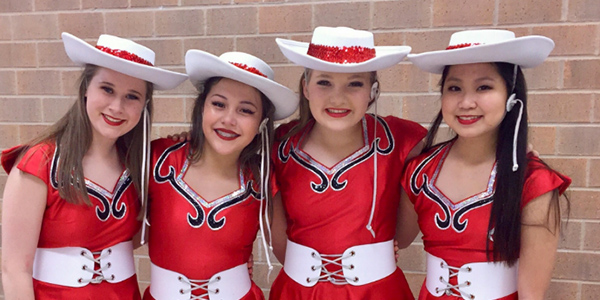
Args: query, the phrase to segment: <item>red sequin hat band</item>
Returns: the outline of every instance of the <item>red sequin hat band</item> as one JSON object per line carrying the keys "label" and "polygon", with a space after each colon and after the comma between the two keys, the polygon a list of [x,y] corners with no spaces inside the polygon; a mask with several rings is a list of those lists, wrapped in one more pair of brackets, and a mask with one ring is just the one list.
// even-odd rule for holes
{"label": "red sequin hat band", "polygon": [[255,74],[263,77],[268,78],[268,77],[257,69],[253,67],[250,67],[245,64],[241,63],[231,62],[229,62],[233,65],[239,68]]}
{"label": "red sequin hat band", "polygon": [[446,50],[450,50],[455,49],[464,48],[472,46],[480,45],[482,43],[461,43],[463,44],[452,45],[447,47]]}
{"label": "red sequin hat band", "polygon": [[153,64],[135,54],[122,50],[116,49],[112,49],[107,47],[101,46],[96,46],[96,48],[104,52],[120,58],[144,65],[153,66]]}
{"label": "red sequin hat band", "polygon": [[344,64],[347,63],[359,63],[367,61],[376,57],[376,52],[374,48],[370,48],[359,46],[342,47],[318,45],[310,43],[307,54],[314,57],[328,62]]}

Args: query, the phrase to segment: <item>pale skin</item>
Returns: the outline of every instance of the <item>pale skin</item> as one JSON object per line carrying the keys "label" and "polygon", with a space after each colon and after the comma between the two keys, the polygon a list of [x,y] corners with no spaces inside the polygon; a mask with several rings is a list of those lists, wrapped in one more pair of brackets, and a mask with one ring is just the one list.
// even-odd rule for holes
{"label": "pale skin", "polygon": [[[370,92],[371,88],[370,73],[333,73],[313,70],[307,81],[303,81],[304,94],[308,100],[311,112],[316,121],[302,149],[324,165],[332,166],[364,146],[363,141],[361,120],[366,113],[370,100]],[[286,230],[287,224],[285,212],[279,192],[273,199],[272,233],[273,237],[273,251],[279,262],[284,263],[287,238]],[[414,226],[407,228],[401,227],[398,221],[398,228],[409,232],[398,235],[396,240],[402,248],[408,246],[418,232],[418,226],[416,226],[416,215],[413,208],[401,203],[398,213],[398,217],[403,224],[413,222]],[[416,156],[423,146],[419,143],[410,153],[409,158]]]}
{"label": "pale skin", "polygon": [[[457,133],[458,137],[445,160],[435,185],[452,201],[457,202],[485,190],[490,172],[494,164],[499,123],[504,118],[507,93],[503,79],[490,63],[451,66],[442,93],[442,111],[445,121]],[[553,191],[535,198],[524,207],[522,213],[521,245],[519,262],[518,285],[519,299],[543,299],[550,282],[559,236],[559,227],[554,216],[555,208],[550,202],[557,194]],[[471,123],[475,119],[479,120]]]}
{"label": "pale skin", "polygon": [[[132,129],[138,123],[146,98],[146,83],[142,80],[125,75],[108,69],[100,68],[90,83],[87,94],[88,102],[86,106],[93,129],[92,143],[82,161],[84,176],[104,187],[113,187],[118,180],[123,170],[114,145],[118,137]],[[8,177],[4,192],[2,212],[2,277],[5,299],[34,299],[32,276],[32,268],[35,252],[37,247],[46,204],[47,185],[39,178],[13,167]],[[121,125],[108,125],[103,119],[104,114]]]}

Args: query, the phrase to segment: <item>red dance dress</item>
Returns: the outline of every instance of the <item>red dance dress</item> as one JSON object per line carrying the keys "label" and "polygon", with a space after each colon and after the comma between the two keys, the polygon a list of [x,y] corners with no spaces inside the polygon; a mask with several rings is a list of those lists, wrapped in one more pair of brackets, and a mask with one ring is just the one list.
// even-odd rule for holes
{"label": "red dance dress", "polygon": [[[395,234],[397,211],[401,194],[401,176],[408,154],[422,139],[426,133],[425,129],[416,123],[390,116],[377,118],[377,194],[372,226],[375,233],[375,237],[366,229],[371,213],[373,197],[374,171],[374,138],[373,133],[375,117],[366,114],[362,121],[364,146],[332,167],[324,166],[301,149],[314,123],[310,123],[296,135],[275,144],[273,150],[275,177],[274,190],[280,192],[287,219],[287,236],[290,241],[312,248],[323,254],[340,254],[351,246],[377,243],[392,240]],[[403,273],[397,266],[391,275],[365,285],[357,286],[348,284],[336,285],[329,282],[319,282],[312,287],[304,287],[292,279],[282,270],[274,282],[270,294],[270,300],[285,299],[349,299],[353,300],[378,299],[414,299]],[[278,128],[278,136],[282,136],[298,123],[293,122]]]}
{"label": "red dance dress", "polygon": [[[128,170],[124,170],[117,183],[110,189],[106,189],[86,178],[86,186],[92,206],[69,203],[60,197],[57,188],[56,169],[59,159],[59,153],[53,144],[39,144],[30,148],[17,164],[17,169],[40,178],[47,186],[46,208],[44,212],[38,246],[40,248],[82,247],[97,252],[120,243],[130,241],[140,228],[141,222],[136,220],[140,210],[140,203]],[[117,283],[111,283],[104,281],[98,284],[90,283],[83,287],[70,287],[53,284],[33,279],[33,285],[36,299],[141,299],[136,276],[134,275],[125,280]],[[8,149],[2,153],[2,167],[9,173],[17,158],[13,155],[7,155]],[[58,273],[66,270],[57,270]]]}
{"label": "red dance dress", "polygon": [[[190,279],[208,279],[217,273],[248,262],[259,227],[260,196],[258,186],[247,173],[240,172],[240,184],[239,189],[214,201],[208,202],[202,197],[200,191],[195,191],[187,185],[184,178],[189,164],[187,157],[189,146],[188,142],[176,143],[169,139],[159,139],[152,142],[152,159],[149,189],[149,220],[150,224],[149,243],[149,255],[152,263],[158,266],[184,275]],[[242,299],[247,300],[264,299],[264,294],[253,281],[250,290]],[[149,287],[144,294],[144,299],[153,299]],[[193,291],[193,295],[203,294],[202,290]]]}
{"label": "red dance dress", "polygon": [[[451,202],[436,186],[436,179],[453,143],[445,143],[411,160],[406,169],[403,184],[418,215],[418,222],[422,235],[425,251],[446,261],[448,265],[458,267],[462,266],[468,263],[487,262],[486,239],[492,235],[488,233],[488,225],[490,217],[496,178],[496,166],[491,172],[486,190],[456,203]],[[529,157],[525,177],[521,209],[532,200],[546,193],[556,189],[562,194],[570,184],[570,179],[548,168],[537,158]],[[451,300],[461,299],[455,296],[445,295],[438,297],[431,294],[424,283],[418,299],[442,300],[446,299]],[[516,292],[500,299],[504,300],[515,300],[519,298]]]}

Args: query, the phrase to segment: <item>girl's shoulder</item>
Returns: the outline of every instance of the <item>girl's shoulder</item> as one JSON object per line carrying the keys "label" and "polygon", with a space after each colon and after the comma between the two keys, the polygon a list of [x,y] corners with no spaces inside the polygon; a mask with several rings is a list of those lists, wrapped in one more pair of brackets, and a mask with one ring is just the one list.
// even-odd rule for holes
{"label": "girl's shoulder", "polygon": [[282,124],[278,126],[275,130],[275,136],[278,141],[280,139],[284,136],[297,126],[299,125],[299,120],[295,119],[287,123]]}
{"label": "girl's shoulder", "polygon": [[162,153],[167,149],[173,146],[181,144],[183,145],[188,143],[188,141],[183,142],[175,141],[169,138],[158,138],[160,139],[153,140],[151,143],[151,152],[154,154],[158,154]]}
{"label": "girl's shoulder", "polygon": [[24,165],[29,164],[39,166],[48,163],[52,158],[56,150],[55,142],[51,141],[46,141],[31,146],[25,145],[18,145],[2,151],[0,159],[0,162],[3,168],[6,172],[8,174],[15,164],[19,165]]}
{"label": "girl's shoulder", "polygon": [[426,136],[427,130],[417,122],[412,121],[393,116],[387,116],[378,118],[383,119],[392,132],[396,134],[401,134],[405,138],[411,138],[415,140],[421,140]]}

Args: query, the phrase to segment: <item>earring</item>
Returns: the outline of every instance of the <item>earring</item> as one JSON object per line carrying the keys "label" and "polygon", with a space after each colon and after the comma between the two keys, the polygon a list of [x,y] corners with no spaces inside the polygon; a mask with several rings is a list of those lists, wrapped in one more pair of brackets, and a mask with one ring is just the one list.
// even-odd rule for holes
{"label": "earring", "polygon": [[371,88],[370,97],[372,101],[377,100],[378,97],[380,92],[378,86],[379,84],[377,80],[376,82],[374,82]]}

